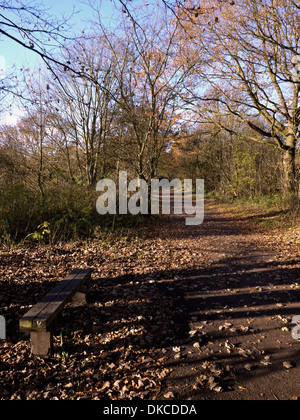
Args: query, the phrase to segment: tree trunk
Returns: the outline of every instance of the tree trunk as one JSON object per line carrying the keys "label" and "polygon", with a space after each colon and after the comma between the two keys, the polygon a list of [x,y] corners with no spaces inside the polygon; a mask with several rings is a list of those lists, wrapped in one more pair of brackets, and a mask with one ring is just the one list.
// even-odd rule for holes
{"label": "tree trunk", "polygon": [[296,141],[294,133],[291,128],[290,133],[287,137],[286,142],[286,149],[284,150],[283,165],[283,179],[284,197],[288,199],[297,196],[298,192],[296,176],[296,166],[295,162],[296,154]]}

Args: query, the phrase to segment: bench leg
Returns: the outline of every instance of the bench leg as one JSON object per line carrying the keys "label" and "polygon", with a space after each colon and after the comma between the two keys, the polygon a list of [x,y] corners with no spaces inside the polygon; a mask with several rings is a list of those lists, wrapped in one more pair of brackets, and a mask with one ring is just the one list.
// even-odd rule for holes
{"label": "bench leg", "polygon": [[51,331],[46,331],[48,332],[32,332],[30,333],[31,345],[32,354],[38,356],[46,356],[50,353],[52,352],[53,346],[53,336]]}

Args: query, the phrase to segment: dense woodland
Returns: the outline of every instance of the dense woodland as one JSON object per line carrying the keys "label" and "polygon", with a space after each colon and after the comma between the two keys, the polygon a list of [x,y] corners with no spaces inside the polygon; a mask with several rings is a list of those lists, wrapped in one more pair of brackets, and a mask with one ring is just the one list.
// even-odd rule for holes
{"label": "dense woodland", "polygon": [[116,3],[118,22],[113,29],[104,24],[96,2],[90,4],[91,14],[90,26],[79,35],[58,27],[37,6],[15,5],[9,0],[3,0],[1,6],[0,38],[9,37],[36,53],[41,63],[34,69],[16,69],[0,81],[1,107],[3,112],[10,108],[12,97],[24,116],[14,126],[2,123],[0,135],[0,237],[2,242],[11,243],[19,240],[49,242],[99,236],[107,229],[130,225],[134,220],[100,218],[96,211],[96,185],[99,180],[107,177],[117,181],[119,170],[127,170],[131,178],[140,177],[148,182],[155,177],[205,179],[206,192],[225,199],[260,199],[266,197],[285,202],[294,207],[298,204],[299,162],[298,156],[300,80],[298,74],[298,57],[300,45],[299,6],[295,1],[219,0],[166,2],[138,4],[134,1]]}

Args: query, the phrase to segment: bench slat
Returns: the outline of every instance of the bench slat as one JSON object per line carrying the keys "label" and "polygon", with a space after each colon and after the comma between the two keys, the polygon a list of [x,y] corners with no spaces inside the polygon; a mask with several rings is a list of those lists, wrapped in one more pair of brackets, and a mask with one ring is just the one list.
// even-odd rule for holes
{"label": "bench slat", "polygon": [[35,330],[46,330],[59,313],[63,308],[67,302],[71,300],[72,296],[79,290],[82,285],[88,278],[89,272],[83,272],[78,274],[77,274],[75,278],[71,281],[65,284],[65,288],[36,316],[32,324],[32,328]]}
{"label": "bench slat", "polygon": [[64,290],[67,284],[72,281],[80,274],[80,270],[76,269],[77,270],[74,270],[67,276],[56,286],[45,296],[42,298],[41,302],[45,302],[49,303],[50,302],[63,290]]}
{"label": "bench slat", "polygon": [[66,280],[68,282],[74,279],[78,273],[78,270],[74,270],[62,281],[55,287],[35,305],[24,315],[20,321],[20,330],[22,331],[31,330],[33,326],[33,321],[49,303],[49,302],[53,300],[62,289],[65,285]]}
{"label": "bench slat", "polygon": [[55,287],[39,302],[34,306],[24,315],[20,321],[20,331],[46,331],[49,326],[58,314],[81,286],[83,284],[90,278],[92,270],[88,269],[83,270],[77,269],[71,272],[68,276]]}

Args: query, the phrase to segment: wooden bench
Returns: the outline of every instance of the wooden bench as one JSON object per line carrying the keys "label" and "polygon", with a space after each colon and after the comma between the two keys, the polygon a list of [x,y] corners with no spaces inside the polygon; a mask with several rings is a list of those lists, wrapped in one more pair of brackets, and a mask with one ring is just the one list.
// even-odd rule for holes
{"label": "wooden bench", "polygon": [[85,298],[86,288],[85,283],[90,279],[92,271],[91,269],[75,269],[62,281],[55,287],[39,302],[35,305],[20,319],[19,323],[20,331],[30,333],[32,354],[40,356],[45,356],[51,352],[53,348],[53,332],[55,328],[55,322],[58,316],[69,301],[86,302]]}

